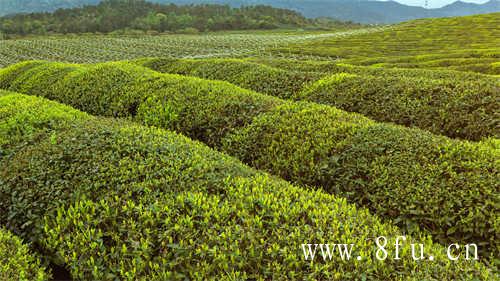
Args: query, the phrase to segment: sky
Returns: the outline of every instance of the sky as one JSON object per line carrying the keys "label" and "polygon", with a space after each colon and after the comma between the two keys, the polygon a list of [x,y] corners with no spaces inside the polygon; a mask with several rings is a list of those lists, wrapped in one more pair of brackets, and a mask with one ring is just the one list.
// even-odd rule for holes
{"label": "sky", "polygon": [[[431,8],[438,8],[454,2],[457,0],[428,0],[428,7]],[[417,6],[424,6],[425,4],[425,0],[393,0],[395,1],[406,5]],[[484,3],[489,1],[487,0],[460,0],[464,2],[477,3]]]}

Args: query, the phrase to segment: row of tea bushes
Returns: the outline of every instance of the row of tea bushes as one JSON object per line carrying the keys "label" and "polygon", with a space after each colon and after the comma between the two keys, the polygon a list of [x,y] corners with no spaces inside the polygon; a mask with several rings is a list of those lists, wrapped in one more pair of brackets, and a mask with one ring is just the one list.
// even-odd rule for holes
{"label": "row of tea bushes", "polygon": [[498,79],[493,76],[477,73],[440,69],[385,68],[381,67],[370,67],[353,65],[342,63],[323,61],[308,61],[300,60],[255,58],[249,59],[183,59],[161,58],[146,58],[133,61],[135,63],[163,73],[172,73],[193,76],[208,79],[222,80],[230,82],[241,87],[283,98],[287,98],[303,89],[303,87],[328,75],[339,73],[345,73],[381,77],[404,78],[414,78],[438,80],[450,80],[457,84],[463,81],[479,81],[499,86]]}
{"label": "row of tea bushes", "polygon": [[[271,173],[293,182],[318,187],[366,207],[382,217],[391,219],[409,232],[420,227],[432,233],[436,240],[443,243],[468,241],[478,243],[483,253],[498,253],[500,226],[496,221],[499,210],[498,185],[500,178],[498,170],[499,143],[489,142],[471,143],[434,135],[422,130],[375,122],[360,115],[339,110],[333,107],[303,102],[288,102],[239,88],[225,82],[204,80],[196,78],[162,74],[129,63],[109,63],[78,67],[69,73],[60,70],[76,66],[53,63],[39,64],[35,62],[32,69],[26,70],[30,62],[9,67],[0,72],[0,84],[13,71],[23,67],[26,71],[9,83],[10,89],[51,98],[97,115],[131,117],[138,122],[177,131],[233,155],[254,167]],[[49,82],[44,79],[51,75]]]}
{"label": "row of tea bushes", "polygon": [[[279,99],[236,87],[226,82],[211,81],[177,75],[165,75],[130,63],[106,63],[89,66],[78,66],[61,63],[45,63],[41,65],[36,61],[17,64],[5,69],[0,75],[0,84],[5,88],[22,93],[33,94],[62,102],[94,115],[104,115],[114,117],[135,117],[146,124],[172,129],[213,146],[220,146],[221,138],[233,129],[247,125],[257,116],[284,102]],[[10,81],[11,73],[16,73],[16,79]]]}
{"label": "row of tea bushes", "polygon": [[457,70],[467,72],[473,72],[486,74],[491,75],[500,75],[500,68],[494,66],[498,63],[498,58],[490,57],[492,58],[468,58],[446,59],[439,59],[428,61],[421,62],[399,63],[382,63],[377,66],[383,67],[414,68],[439,69],[444,69]]}
{"label": "row of tea bushes", "polygon": [[379,77],[353,74],[340,73],[329,76],[308,87],[293,98],[300,100],[305,100],[334,106],[348,111],[361,113],[378,121],[391,122],[411,127],[418,127],[434,133],[448,136],[454,138],[461,138],[476,141],[489,136],[500,137],[500,124],[497,114],[500,97],[500,83],[493,83],[483,80],[459,82],[448,80],[435,80],[416,78]]}
{"label": "row of tea bushes", "polygon": [[31,281],[44,281],[49,279],[49,276],[41,265],[40,260],[31,253],[27,245],[23,244],[20,238],[16,237],[8,231],[0,228],[0,280],[10,281],[8,280]]}
{"label": "row of tea bushes", "polygon": [[369,67],[322,61],[309,61],[281,59],[189,59],[156,58],[147,58],[132,61],[137,64],[160,72],[193,76],[202,78],[227,81],[240,87],[250,89],[258,92],[283,98],[289,98],[303,90],[309,84],[332,74],[341,73],[346,73],[382,77],[404,78],[443,79],[457,81],[471,81],[484,80],[493,83],[497,80],[489,76],[476,73],[468,73],[457,71],[414,69],[397,69]]}
{"label": "row of tea bushes", "polygon": [[345,72],[354,74],[378,76],[384,77],[388,76],[395,77],[410,77],[432,79],[447,79],[459,81],[483,79],[493,81],[495,77],[479,73],[458,71],[447,69],[427,69],[423,68],[419,69],[411,68],[393,68],[379,67],[382,65],[376,64],[370,67],[331,61],[321,61],[299,60],[258,58],[256,59],[249,59],[249,61],[268,66],[286,70],[292,70],[302,72],[315,72],[331,74]]}
{"label": "row of tea bushes", "polygon": [[446,74],[423,75],[419,78],[407,77],[404,71],[398,73],[393,70],[388,70],[389,77],[376,72],[372,68],[333,64],[329,71],[337,74],[327,76],[319,72],[289,71],[247,61],[230,59],[182,60],[168,59],[144,59],[136,62],[160,72],[194,76],[202,78],[228,81],[238,86],[285,99],[305,100],[334,106],[348,111],[361,113],[378,121],[395,123],[406,126],[417,127],[438,134],[476,141],[486,137],[499,135],[499,124],[495,114],[500,96],[500,82],[496,79],[473,75],[474,79],[459,80],[455,72],[445,72]]}
{"label": "row of tea bushes", "polygon": [[321,78],[326,74],[315,72],[293,71],[289,71],[252,62],[238,59],[181,59],[159,58],[148,58],[135,61],[133,62],[160,72],[185,75],[215,80],[221,80],[229,82],[243,88],[250,89],[257,92],[287,99],[296,93],[301,91],[305,85]]}
{"label": "row of tea bushes", "polygon": [[497,57],[496,61],[489,64],[472,64],[461,66],[455,66],[451,68],[457,70],[462,71],[471,71],[487,73],[491,75],[495,75],[496,77],[500,77],[500,63],[498,58]]}
{"label": "row of tea bushes", "polygon": [[[401,260],[394,260],[392,255],[384,261],[377,261],[375,238],[382,235],[388,238],[386,251],[394,252],[394,238],[402,233],[395,227],[384,223],[364,209],[358,209],[344,199],[319,191],[303,189],[251,169],[236,160],[177,134],[160,129],[136,125],[126,121],[92,117],[70,108],[42,98],[4,92],[0,97],[0,143],[4,156],[0,162],[0,193],[1,223],[32,239],[52,261],[67,268],[74,280],[310,280],[380,279],[385,280],[489,280],[496,274],[479,262],[461,260],[453,262],[446,257],[445,248],[416,232],[401,249]],[[301,243],[338,243],[355,244],[352,257],[362,256],[361,260],[343,260],[334,254],[331,261],[318,258],[313,262],[304,260]],[[412,261],[409,241],[425,244],[426,256],[435,256],[433,261]]]}
{"label": "row of tea bushes", "polygon": [[471,74],[481,74],[485,76],[498,75],[491,66],[491,65],[498,61],[499,54],[498,51],[490,51],[492,52],[473,50],[469,50],[462,53],[457,53],[452,56],[443,56],[443,54],[426,54],[415,57],[410,55],[406,56],[398,56],[390,59],[382,57],[373,57],[360,59],[348,60],[342,61],[345,63],[368,66],[388,68],[419,69],[452,71],[457,70]]}
{"label": "row of tea bushes", "polygon": [[284,105],[269,113],[258,117],[253,123],[225,139],[224,150],[257,168],[272,172],[286,179],[323,188],[328,191],[345,197],[350,201],[365,206],[382,217],[392,218],[399,225],[409,230],[418,226],[428,230],[441,242],[460,241],[475,241],[480,243],[485,251],[499,254],[497,214],[499,210],[498,183],[500,178],[499,169],[499,145],[495,142],[475,144],[433,135],[424,131],[374,122],[368,119],[325,106],[302,103]]}
{"label": "row of tea bushes", "polygon": [[[500,56],[500,33],[498,27],[500,23],[500,12],[487,14],[459,17],[452,17],[432,19],[422,19],[405,22],[374,32],[370,32],[348,36],[333,36],[316,40],[304,40],[300,42],[292,42],[285,46],[275,46],[273,53],[286,53],[290,55],[330,58],[338,58],[345,62],[358,65],[385,65],[394,63],[398,66],[403,65],[410,67],[432,67],[434,62],[442,62],[449,67],[458,67],[475,62],[486,65]],[[482,69],[469,69],[473,71],[482,71]]]}

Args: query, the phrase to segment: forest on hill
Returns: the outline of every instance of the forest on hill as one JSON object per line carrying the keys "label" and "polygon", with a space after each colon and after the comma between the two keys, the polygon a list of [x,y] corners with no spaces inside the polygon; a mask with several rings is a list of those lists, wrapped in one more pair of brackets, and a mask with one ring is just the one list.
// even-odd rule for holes
{"label": "forest on hill", "polygon": [[183,5],[150,3],[143,0],[106,0],[94,6],[89,5],[80,8],[64,9],[59,9],[51,13],[46,12],[26,14],[21,14],[0,18],[0,32],[7,36],[37,34],[35,35],[78,33],[106,33],[124,31],[130,33],[134,31],[195,33],[201,31],[242,30],[257,29],[292,28],[327,28],[340,25],[354,25],[354,24],[325,19],[307,19],[299,13],[294,11],[261,5],[235,8],[228,5],[202,4]]}
{"label": "forest on hill", "polygon": [[[183,5],[192,4],[211,4],[228,5],[234,8],[245,6],[266,5],[296,11],[309,18],[327,17],[345,21],[350,21],[368,24],[395,23],[419,18],[463,16],[467,15],[491,13],[500,11],[500,0],[492,0],[480,4],[458,1],[440,8],[427,9],[423,7],[405,5],[395,1],[353,0],[147,0],[154,3]],[[0,0],[0,16],[12,14],[39,12],[51,12],[61,8],[72,8],[98,4],[101,0]],[[424,5],[424,0],[420,3]]]}

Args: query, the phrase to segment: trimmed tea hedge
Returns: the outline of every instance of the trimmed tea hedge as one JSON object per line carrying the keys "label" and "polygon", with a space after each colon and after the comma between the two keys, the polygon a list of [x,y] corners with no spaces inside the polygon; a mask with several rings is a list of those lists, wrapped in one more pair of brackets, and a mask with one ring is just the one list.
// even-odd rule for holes
{"label": "trimmed tea hedge", "polygon": [[[0,200],[7,213],[0,222],[31,238],[57,263],[66,267],[75,280],[236,280],[243,279],[266,280],[340,280],[360,278],[390,280],[488,280],[495,274],[479,262],[462,261],[452,262],[445,257],[443,248],[417,232],[410,241],[425,243],[426,254],[435,256],[435,261],[412,261],[408,242],[401,250],[402,260],[388,259],[382,262],[376,260],[374,238],[384,234],[389,238],[387,250],[394,251],[394,237],[400,234],[397,228],[384,223],[363,209],[359,210],[345,200],[320,191],[306,190],[257,172],[231,158],[181,136],[161,129],[143,127],[122,121],[91,117],[64,106],[39,98],[16,94],[0,95],[0,122],[18,130],[14,132],[17,142],[2,138],[2,149],[7,148],[8,154],[0,163]],[[362,260],[341,261],[336,255],[332,261],[305,261],[300,247],[304,243],[336,243],[355,243],[354,256],[362,255]],[[45,121],[39,121],[40,112]]]}
{"label": "trimmed tea hedge", "polygon": [[[433,135],[425,131],[376,122],[357,114],[349,113],[331,107],[308,103],[292,103],[238,88],[228,83],[189,78],[176,75],[164,75],[125,63],[107,63],[84,67],[60,77],[58,82],[43,86],[52,98],[96,114],[108,116],[130,116],[138,122],[178,131],[231,154],[256,168],[267,171],[291,181],[316,187],[344,196],[382,216],[392,219],[400,226],[411,231],[419,226],[429,231],[440,242],[472,242],[480,244],[480,249],[487,253],[498,253],[500,227],[496,221],[500,206],[499,197],[498,146],[481,143],[470,143]],[[44,80],[40,77],[29,82],[42,85]],[[0,80],[9,73],[9,68],[0,72]],[[24,89],[14,81],[12,88]],[[49,63],[39,68],[51,67]],[[28,77],[36,77],[31,72]]]}
{"label": "trimmed tea hedge", "polygon": [[[467,72],[445,69],[386,68],[373,66],[368,67],[335,62],[261,58],[243,59],[183,59],[161,58],[147,58],[131,61],[134,63],[164,73],[173,73],[211,79],[228,81],[241,87],[248,88],[263,93],[283,97],[289,97],[291,93],[295,93],[312,82],[327,76],[338,73],[347,73],[379,77],[437,79],[450,80],[456,82],[480,80],[498,85],[498,79],[493,76],[479,73]],[[277,85],[278,90],[263,86],[267,84]],[[282,80],[281,84],[268,78],[272,76]],[[226,76],[223,71],[218,71],[221,67],[231,75]]]}
{"label": "trimmed tea hedge", "polygon": [[198,77],[206,79],[223,80],[244,88],[253,90],[262,93],[286,99],[298,92],[306,85],[321,78],[326,74],[311,72],[306,72],[288,71],[248,61],[235,59],[180,59],[158,58],[151,58],[149,59],[142,59],[134,62],[140,65],[147,67],[159,72],[186,75]]}
{"label": "trimmed tea hedge", "polygon": [[[230,130],[246,125],[256,116],[284,102],[276,98],[264,96],[234,86],[226,82],[210,81],[177,75],[163,75],[146,68],[127,63],[107,63],[90,66],[82,66],[69,73],[60,70],[74,66],[55,63],[47,63],[43,65],[36,65],[28,71],[19,75],[17,80],[10,84],[9,90],[39,95],[65,103],[92,114],[118,117],[135,116],[147,124],[173,129],[214,146],[218,146],[221,138]],[[9,67],[5,71],[6,77],[10,71]],[[51,79],[43,78],[50,75]]]}
{"label": "trimmed tea hedge", "polygon": [[224,150],[255,167],[279,175],[288,180],[321,187],[330,192],[341,195],[363,206],[367,206],[382,217],[391,217],[397,223],[410,230],[418,225],[428,230],[440,241],[475,241],[480,243],[486,251],[498,252],[499,226],[496,219],[499,208],[499,147],[453,140],[428,133],[424,131],[374,122],[361,116],[344,112],[330,107],[304,103],[283,105],[272,112],[258,117],[251,125],[226,138]]}
{"label": "trimmed tea hedge", "polygon": [[[378,121],[391,122],[407,126],[413,126],[451,137],[476,141],[489,136],[498,136],[500,125],[495,115],[500,94],[500,84],[498,80],[482,75],[456,75],[460,72],[447,72],[403,70],[378,70],[373,68],[325,63],[316,63],[319,69],[338,73],[316,81],[327,73],[298,71],[287,71],[247,61],[230,59],[177,60],[176,59],[141,59],[137,63],[161,72],[188,75],[210,79],[224,80],[244,88],[287,99],[304,100],[332,105],[348,111],[361,113]],[[468,77],[463,81],[459,80],[460,76]],[[357,74],[355,75],[346,75],[342,72]]]}
{"label": "trimmed tea hedge", "polygon": [[407,126],[422,128],[436,134],[444,135],[455,138],[461,138],[476,141],[489,136],[500,136],[500,121],[496,115],[500,98],[500,83],[491,83],[485,80],[468,81],[462,82],[447,80],[434,80],[415,78],[385,77],[379,77],[341,73],[330,76],[315,83],[293,98],[300,100],[304,100],[331,105],[348,111],[361,113],[378,121],[391,122]]}
{"label": "trimmed tea hedge", "polygon": [[489,64],[498,60],[500,52],[500,33],[498,27],[500,23],[500,12],[470,16],[412,20],[375,32],[358,33],[351,36],[333,36],[316,40],[305,40],[274,48],[273,53],[287,53],[289,57],[295,54],[299,57],[309,56],[328,58],[335,57],[352,64],[365,65],[408,67],[460,67],[466,65],[483,65],[484,67],[468,69],[470,71],[483,71],[490,73]]}
{"label": "trimmed tea hedge", "polygon": [[42,65],[47,62],[41,61],[25,61],[27,62],[23,62],[15,64],[10,66],[8,72],[3,72],[2,77],[2,81],[0,85],[0,88],[5,89],[5,88],[10,86],[13,81],[17,79],[19,75],[24,73],[37,66]]}
{"label": "trimmed tea hedge", "polygon": [[305,72],[317,72],[329,74],[340,73],[344,72],[363,75],[400,77],[408,77],[434,79],[448,79],[458,81],[483,79],[491,81],[495,81],[494,77],[480,73],[457,71],[449,68],[445,69],[427,69],[405,68],[388,68],[382,67],[376,64],[372,66],[350,65],[352,64],[324,61],[295,60],[283,59],[278,59],[256,58],[249,61],[261,64],[281,69]]}
{"label": "trimmed tea hedge", "polygon": [[40,264],[40,260],[31,254],[29,248],[25,245],[24,245],[20,239],[9,232],[0,228],[0,280],[39,281],[48,280],[49,276],[45,271],[45,270]]}

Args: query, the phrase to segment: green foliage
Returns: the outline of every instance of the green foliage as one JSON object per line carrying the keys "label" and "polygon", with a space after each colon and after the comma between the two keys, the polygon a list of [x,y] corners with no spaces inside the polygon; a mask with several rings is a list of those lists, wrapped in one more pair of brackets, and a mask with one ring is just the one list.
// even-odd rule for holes
{"label": "green foliage", "polygon": [[0,18],[0,32],[8,37],[28,35],[63,34],[74,33],[103,33],[135,31],[152,32],[170,32],[191,33],[201,31],[265,29],[308,27],[319,28],[339,26],[344,27],[350,26],[357,27],[361,25],[330,20],[320,20],[308,19],[297,12],[290,10],[261,5],[233,8],[228,5],[207,4],[191,5],[160,4],[137,0],[105,0],[94,6],[87,6],[69,9],[60,9],[52,13],[24,13]]}
{"label": "green foliage", "polygon": [[479,140],[485,137],[494,136],[500,136],[499,121],[496,115],[497,107],[497,102],[500,98],[500,83],[486,80],[455,81],[447,80],[434,80],[419,78],[379,77],[359,75],[347,75],[342,73],[330,76],[317,82],[293,98],[300,100],[305,100],[334,106],[352,112],[358,112],[379,121],[392,122],[411,127],[418,127],[434,133],[448,136],[454,138],[461,138],[471,140]]}
{"label": "green foliage", "polygon": [[[297,30],[238,32],[223,32],[200,35],[183,35],[149,36],[160,32],[153,30],[147,31],[130,28],[115,30],[112,34],[128,34],[128,36],[101,35],[90,35],[85,32],[82,36],[70,35],[39,38],[25,38],[21,40],[4,40],[0,46],[0,65],[4,66],[30,59],[39,59],[80,63],[111,61],[149,57],[173,57],[177,58],[196,57],[255,57],[256,61],[276,60],[280,58],[287,58],[287,64],[294,64],[294,70],[305,69],[312,71],[329,68],[339,62],[362,66],[372,66],[378,68],[370,70],[388,74],[387,68],[414,68],[438,70],[438,76],[453,69],[456,80],[465,75],[462,71],[499,75],[498,61],[500,41],[498,13],[451,18],[417,20],[386,27],[359,28],[355,26],[334,25],[335,30],[340,32],[325,32]],[[29,30],[32,26],[29,17],[34,15],[20,15],[18,30]],[[103,11],[111,13],[114,18],[111,23],[121,17],[126,18],[142,12],[139,8],[131,12],[113,13],[112,9]],[[156,19],[174,19],[175,15],[167,13],[145,14],[156,24]],[[86,24],[75,24],[80,18],[69,17],[67,28],[73,29],[85,28]],[[105,20],[90,12],[89,21]],[[300,61],[293,63],[298,59],[317,60],[314,65]],[[239,17],[233,24],[238,25],[249,18]],[[197,24],[211,19],[207,16],[196,20]],[[132,20],[119,20],[125,25],[133,24]],[[203,31],[210,24],[205,24],[197,30]],[[212,8],[202,6],[199,11]],[[58,29],[59,25],[46,25]],[[340,72],[346,72],[346,69],[339,68]],[[433,75],[430,71],[421,71],[428,74]],[[101,27],[109,23],[95,25]],[[123,5],[127,10],[131,6]],[[22,27],[24,22],[28,27]],[[3,23],[10,21],[6,18]]]}
{"label": "green foliage", "polygon": [[202,78],[227,81],[238,86],[266,94],[282,98],[290,98],[294,93],[299,92],[306,85],[311,82],[319,79],[323,74],[311,72],[302,72],[288,71],[242,60],[232,59],[207,59],[201,60],[152,58],[139,60],[136,63],[160,72],[193,76]]}
{"label": "green foliage", "polygon": [[[115,116],[115,108],[125,108],[132,102],[136,104],[137,112],[126,110],[121,116],[129,114],[135,121],[174,130],[223,150],[256,168],[267,171],[291,181],[324,189],[332,193],[340,194],[384,217],[391,219],[406,230],[412,231],[419,226],[429,231],[441,242],[470,242],[479,243],[483,252],[497,254],[499,249],[498,226],[495,222],[499,204],[497,193],[498,171],[498,148],[487,144],[452,140],[420,130],[375,122],[360,115],[309,103],[287,103],[278,99],[239,88],[227,83],[158,73],[127,63],[110,63],[83,67],[61,76],[50,96],[59,101],[99,115]],[[0,84],[4,75],[8,77],[8,69],[0,72]]]}
{"label": "green foliage", "polygon": [[225,150],[254,167],[273,173],[293,182],[322,187],[326,190],[346,198],[368,208],[382,217],[389,217],[410,231],[419,225],[428,230],[440,241],[480,241],[483,250],[499,253],[498,234],[500,230],[496,220],[499,205],[497,184],[499,180],[498,165],[499,149],[486,145],[457,141],[433,135],[423,131],[374,122],[361,116],[340,111],[334,108],[306,103],[284,105],[269,113],[256,118],[254,122],[226,140]]}
{"label": "green foliage", "polygon": [[137,59],[147,57],[175,57],[179,58],[192,57],[233,57],[271,55],[269,48],[285,45],[294,42],[329,36],[344,36],[348,34],[360,32],[367,32],[376,28],[364,28],[338,32],[322,32],[300,29],[292,30],[288,29],[278,30],[215,32],[195,35],[181,34],[162,34],[158,36],[158,31],[145,31],[130,29],[116,31],[106,35],[89,33],[77,34],[36,36],[27,37],[14,40],[3,40],[0,46],[0,67],[4,67],[14,63],[30,60],[47,60],[60,62],[89,63],[117,61],[127,59]]}
{"label": "green foliage", "polygon": [[[69,116],[66,108],[60,106],[50,111],[50,114],[46,114],[52,105],[46,102],[42,102],[35,98],[30,99],[26,98],[22,102],[13,97],[11,92],[4,91],[0,91],[0,96],[2,100],[0,104],[0,117],[11,116],[10,120],[4,120],[0,125],[0,145],[2,145],[2,149],[0,149],[0,156],[8,156],[9,152],[8,147],[17,143],[22,145],[21,140],[30,141],[35,140],[40,132],[40,128],[57,128],[63,125],[67,119],[73,119],[82,118],[86,115],[78,112]],[[29,108],[33,108],[29,114],[23,114],[23,110]],[[0,217],[6,214],[0,213]]]}
{"label": "green foliage", "polygon": [[[408,258],[397,261],[390,259],[380,262],[375,259],[373,238],[383,234],[389,238],[387,250],[394,251],[394,238],[401,233],[397,228],[384,223],[363,209],[359,210],[344,199],[319,191],[303,189],[251,169],[231,158],[181,136],[161,129],[143,127],[122,121],[90,117],[67,107],[39,98],[4,93],[0,98],[1,108],[9,113],[0,116],[0,122],[16,122],[18,114],[38,116],[41,107],[47,116],[63,110],[69,116],[85,116],[76,120],[67,117],[64,127],[39,127],[42,136],[17,149],[14,156],[0,161],[1,190],[17,196],[0,196],[2,203],[9,207],[5,220],[18,231],[34,239],[58,263],[69,269],[75,280],[228,280],[243,279],[266,280],[279,279],[296,280],[323,279],[334,280],[353,279],[363,276],[368,279],[399,280],[452,280],[491,279],[494,273],[481,264],[464,261],[450,262],[445,255],[443,248],[418,232],[409,240],[426,244],[426,253],[434,255],[435,261],[415,264],[411,259],[409,243],[400,251]],[[357,244],[354,255],[363,255],[363,261],[342,261],[338,256],[328,263],[318,259],[313,263],[303,260],[300,244],[313,243],[341,242]],[[21,120],[18,126],[34,126]],[[18,110],[18,104],[32,105]],[[31,227],[23,227],[27,221],[32,221]],[[51,136],[45,134],[50,129]]]}
{"label": "green foliage", "polygon": [[[431,72],[393,69],[382,71],[370,68],[346,65],[313,63],[308,70],[319,70],[337,73],[318,80],[327,73],[304,71],[289,71],[243,60],[227,59],[180,60],[170,59],[143,59],[135,62],[158,71],[227,81],[239,86],[274,96],[299,100],[304,100],[331,105],[348,111],[361,113],[378,121],[391,122],[407,126],[416,127],[454,138],[477,140],[491,136],[499,136],[498,121],[495,115],[497,102],[500,97],[500,82],[485,75],[461,75],[455,71],[442,72]],[[295,65],[288,64],[289,68],[281,64],[281,67],[293,70]]]}
{"label": "green foliage", "polygon": [[0,228],[0,280],[38,281],[44,281],[49,279],[49,274],[47,274],[45,270],[40,264],[40,260],[30,253],[29,249],[20,239],[4,229]]}
{"label": "green foliage", "polygon": [[498,74],[490,64],[497,62],[500,55],[500,29],[500,13],[488,14],[460,17],[415,20],[399,24],[378,32],[372,32],[346,37],[332,37],[321,40],[311,40],[297,43],[287,46],[278,46],[275,51],[280,54],[289,52],[304,55],[310,55],[326,57],[342,58],[345,63],[383,67],[429,68],[434,69],[452,69],[472,71],[490,74]]}
{"label": "green foliage", "polygon": [[32,68],[42,64],[46,62],[38,61],[27,61],[25,62],[24,62],[13,65],[10,66],[7,71],[3,72],[2,75],[1,81],[0,88],[3,88],[10,87],[11,83],[15,80],[17,80],[19,75],[24,73]]}
{"label": "green foliage", "polygon": [[[218,147],[222,138],[230,132],[251,123],[252,119],[262,113],[270,110],[283,102],[277,99],[260,95],[250,91],[241,89],[228,83],[189,78],[184,78],[177,76],[166,76],[153,82],[141,81],[132,92],[138,93],[147,98],[139,105],[136,117],[137,120],[146,124],[168,128],[185,134],[192,138],[202,141],[211,146]],[[152,95],[150,89],[157,89]]]}
{"label": "green foliage", "polygon": [[449,68],[444,69],[406,68],[390,68],[379,66],[370,66],[356,65],[337,62],[305,60],[278,59],[274,58],[252,58],[250,61],[283,69],[292,69],[296,71],[309,72],[323,72],[328,74],[341,73],[349,73],[362,75],[366,75],[386,77],[386,76],[403,78],[407,77],[433,79],[442,79],[463,81],[464,80],[475,80],[477,79],[493,81],[499,81],[488,75],[472,72],[465,72],[453,70]]}
{"label": "green foliage", "polygon": [[9,83],[11,88],[21,92],[35,92],[39,95],[45,96],[51,99],[51,94],[53,91],[53,85],[57,82],[58,78],[64,76],[64,75],[77,69],[78,66],[64,63],[55,63],[49,66],[40,61],[34,61],[32,62],[28,61],[23,63],[9,67],[10,71],[7,72],[15,75],[15,80],[7,79],[3,80]]}
{"label": "green foliage", "polygon": [[[209,81],[175,75],[162,75],[142,67],[127,63],[106,63],[93,66],[83,66],[76,69],[71,65],[64,65],[56,63],[46,63],[22,74],[17,73],[18,79],[9,85],[10,90],[35,94],[63,102],[92,114],[116,117],[134,117],[144,123],[171,129],[181,132],[193,138],[201,140],[213,146],[217,146],[223,136],[233,129],[246,125],[257,115],[269,110],[282,102],[278,99],[262,96],[250,91],[244,90],[225,82]],[[13,66],[0,75],[0,82],[17,68]],[[44,79],[50,73],[51,79]]]}

